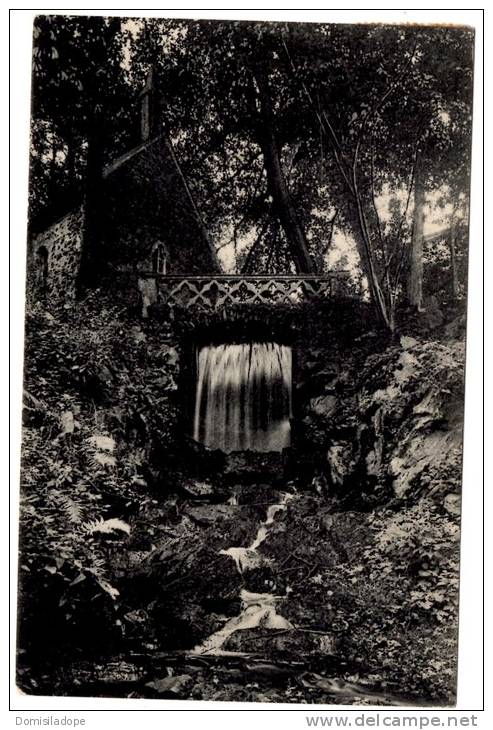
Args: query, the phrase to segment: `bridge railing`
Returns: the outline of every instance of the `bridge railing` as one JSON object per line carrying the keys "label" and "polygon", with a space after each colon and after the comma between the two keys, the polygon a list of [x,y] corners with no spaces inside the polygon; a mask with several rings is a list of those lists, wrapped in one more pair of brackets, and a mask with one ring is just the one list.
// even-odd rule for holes
{"label": "bridge railing", "polygon": [[347,292],[348,272],[336,272],[320,275],[230,275],[226,274],[202,276],[194,275],[159,275],[143,272],[139,275],[138,284],[142,299],[142,314],[146,318],[149,306],[156,304],[165,304],[171,307],[180,307],[210,311],[237,304],[279,304],[298,303],[315,298],[331,298],[340,296]]}

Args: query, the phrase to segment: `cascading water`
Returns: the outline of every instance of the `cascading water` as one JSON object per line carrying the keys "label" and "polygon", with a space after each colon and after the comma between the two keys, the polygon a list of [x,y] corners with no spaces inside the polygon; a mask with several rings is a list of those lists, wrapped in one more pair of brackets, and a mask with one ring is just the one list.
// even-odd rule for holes
{"label": "cascading water", "polygon": [[[240,614],[230,619],[221,629],[210,636],[201,644],[195,647],[192,653],[213,655],[235,653],[223,651],[222,647],[234,632],[261,627],[265,629],[288,630],[293,628],[292,624],[277,612],[276,604],[282,597],[267,593],[253,593],[243,589],[239,592],[242,603],[242,610]],[[247,547],[233,547],[219,551],[219,554],[226,555],[233,559],[240,574],[255,567],[262,561],[256,550],[267,537],[270,527],[274,522],[276,515],[286,509],[287,502],[293,497],[289,494],[283,494],[280,502],[269,506],[266,519],[259,527],[253,542]]]}
{"label": "cascading water", "polygon": [[255,343],[229,344],[204,346],[199,350],[197,360],[197,382],[194,421],[194,439],[213,449],[220,449],[227,453],[248,450],[264,452],[281,451],[290,444],[292,358],[290,347],[272,342]]}

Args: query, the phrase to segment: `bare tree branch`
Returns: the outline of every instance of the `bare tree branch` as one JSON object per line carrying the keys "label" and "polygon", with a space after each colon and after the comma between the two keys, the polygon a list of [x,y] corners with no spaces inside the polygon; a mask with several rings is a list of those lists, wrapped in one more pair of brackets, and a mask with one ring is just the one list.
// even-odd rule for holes
{"label": "bare tree branch", "polygon": [[379,213],[376,205],[375,188],[374,154],[373,133],[371,137],[370,156],[370,172],[371,194],[372,205],[374,210],[376,221],[378,234],[381,246],[385,265],[387,257],[386,251]]}
{"label": "bare tree branch", "polygon": [[256,238],[252,244],[249,250],[244,263],[242,271],[243,275],[247,273],[253,258],[253,254],[264,236],[270,221],[270,216],[268,215],[264,218],[264,222]]}
{"label": "bare tree branch", "polygon": [[304,81],[300,78],[297,70],[286,43],[282,36],[282,43],[286,53],[289,62],[295,77],[298,81],[310,104],[319,122],[320,126],[329,137],[332,143],[332,151],[337,165],[351,193],[354,194],[348,174],[344,167],[344,162],[342,148],[332,125],[325,112],[319,112],[312,96]]}

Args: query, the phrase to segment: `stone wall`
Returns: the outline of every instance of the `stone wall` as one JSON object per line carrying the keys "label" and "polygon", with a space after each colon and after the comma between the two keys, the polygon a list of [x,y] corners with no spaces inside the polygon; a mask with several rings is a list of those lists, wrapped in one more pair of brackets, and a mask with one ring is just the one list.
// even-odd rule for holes
{"label": "stone wall", "polygon": [[[346,487],[346,473],[338,479],[331,469],[335,462],[329,455],[331,449],[347,452],[340,440],[356,440],[358,431],[356,400],[360,362],[367,352],[375,350],[376,339],[368,336],[370,312],[365,303],[345,298],[336,300],[320,301],[291,306],[245,305],[228,306],[219,311],[190,313],[186,308],[169,310],[166,306],[150,306],[147,322],[159,338],[159,321],[164,331],[171,330],[171,337],[180,353],[180,372],[177,395],[182,418],[179,429],[190,421],[194,406],[195,378],[194,365],[196,347],[201,344],[229,342],[273,341],[290,345],[293,353],[293,403],[292,446],[283,457],[284,477],[296,479],[301,486],[309,486],[315,478],[342,489]],[[203,466],[206,472],[210,464],[214,466],[211,454],[199,446],[187,461],[193,466],[198,477]],[[222,474],[234,471],[230,456],[226,465],[218,458],[217,465]],[[381,348],[386,347],[383,339]]]}
{"label": "stone wall", "polygon": [[83,237],[84,219],[84,211],[82,205],[60,219],[43,232],[34,237],[30,243],[27,267],[27,292],[28,298],[36,300],[43,299],[53,304],[63,303],[70,303],[75,298],[77,278],[80,264]]}

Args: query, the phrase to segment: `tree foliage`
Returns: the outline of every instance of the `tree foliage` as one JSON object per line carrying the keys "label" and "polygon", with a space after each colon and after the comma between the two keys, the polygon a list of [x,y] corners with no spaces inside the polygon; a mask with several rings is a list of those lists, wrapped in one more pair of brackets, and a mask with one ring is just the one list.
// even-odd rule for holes
{"label": "tree foliage", "polygon": [[[413,189],[418,169],[427,192],[433,193],[453,180],[451,196],[467,193],[471,114],[472,36],[468,29],[336,26],[225,23],[212,24],[200,22],[183,24],[172,51],[159,56],[166,121],[194,181],[195,188],[217,234],[229,235],[237,248],[239,237],[247,241],[248,255],[241,257],[249,265],[271,266],[277,253],[288,267],[296,263],[285,232],[295,225],[283,225],[283,209],[273,190],[264,140],[266,96],[270,119],[293,209],[309,246],[312,261],[330,235],[329,222],[337,211],[338,226],[355,236],[363,269],[383,321],[393,326],[394,310],[402,287],[412,235]],[[320,224],[320,211],[325,211],[325,226]]]}
{"label": "tree foliage", "polygon": [[90,151],[94,150],[95,168],[134,140],[139,118],[138,98],[150,68],[153,72],[152,116],[159,121],[155,133],[165,133],[172,141],[210,232],[228,266],[249,271],[314,271],[323,268],[335,237],[346,234],[355,241],[360,264],[380,319],[393,330],[397,306],[403,295],[413,241],[414,190],[419,176],[424,195],[467,211],[472,87],[472,30],[465,28],[402,26],[361,26],[264,23],[118,19],[42,16],[35,22],[34,59],[31,205],[33,214],[54,201],[55,191],[70,192],[94,177]]}
{"label": "tree foliage", "polygon": [[35,20],[33,32],[33,50],[30,212],[33,224],[38,227],[59,211],[65,212],[66,207],[77,197],[86,193],[94,178],[93,168],[100,169],[105,162],[132,144],[136,137],[128,99],[132,92],[122,65],[126,38],[120,18],[69,16],[38,16]]}

